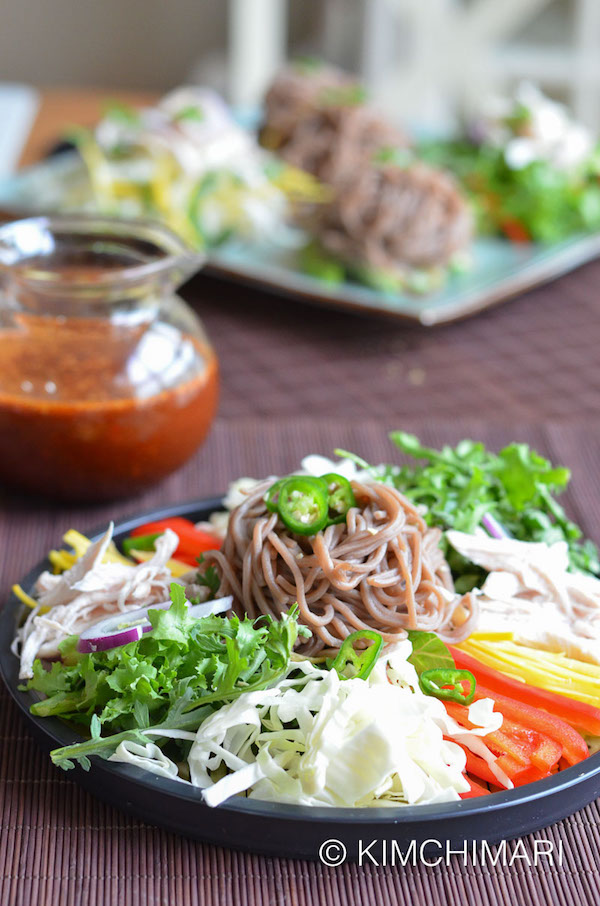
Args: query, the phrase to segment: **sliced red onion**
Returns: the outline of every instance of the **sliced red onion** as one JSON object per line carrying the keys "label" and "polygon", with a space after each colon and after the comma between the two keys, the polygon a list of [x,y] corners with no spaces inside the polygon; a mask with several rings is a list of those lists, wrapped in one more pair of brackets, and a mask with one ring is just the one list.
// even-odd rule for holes
{"label": "sliced red onion", "polygon": [[[153,629],[148,616],[149,611],[155,609],[168,609],[171,605],[171,601],[151,605],[131,611],[113,614],[98,621],[88,628],[80,635],[77,646],[77,650],[82,653],[89,653],[104,651],[140,640],[143,634]],[[231,608],[233,601],[232,596],[227,596],[188,607],[190,615],[196,619],[225,612]]]}
{"label": "sliced red onion", "polygon": [[511,535],[491,513],[485,512],[481,520],[481,523],[491,537],[498,540],[507,539],[511,538]]}

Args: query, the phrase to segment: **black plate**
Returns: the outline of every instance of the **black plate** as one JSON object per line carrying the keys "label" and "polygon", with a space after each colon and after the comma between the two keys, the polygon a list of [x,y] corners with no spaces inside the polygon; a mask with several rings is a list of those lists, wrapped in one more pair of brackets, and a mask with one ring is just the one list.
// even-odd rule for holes
{"label": "black plate", "polygon": [[[93,794],[137,818],[204,841],[275,856],[316,859],[327,840],[334,843],[322,853],[334,861],[342,843],[349,861],[356,861],[362,848],[377,840],[369,853],[381,864],[385,840],[390,854],[393,840],[399,852],[409,854],[414,840],[417,848],[429,841],[423,851],[432,853],[449,843],[455,850],[465,841],[485,840],[491,843],[528,834],[562,819],[600,796],[600,752],[582,764],[563,771],[553,777],[518,789],[476,799],[438,805],[365,809],[345,809],[281,805],[240,798],[213,809],[203,804],[200,790],[142,772],[136,767],[94,759],[90,773],[78,767],[68,774]],[[18,662],[9,647],[24,606],[12,595],[0,614],[0,670],[10,693],[39,741],[47,750],[80,740],[80,736],[56,718],[35,718],[28,711],[34,695],[18,691]],[[220,498],[153,511],[123,521],[116,526],[115,538],[124,537],[136,526],[155,519],[180,514],[199,521],[221,507]],[[34,567],[20,583],[29,592],[38,574],[50,565],[46,559]],[[104,529],[93,535],[94,541]]]}

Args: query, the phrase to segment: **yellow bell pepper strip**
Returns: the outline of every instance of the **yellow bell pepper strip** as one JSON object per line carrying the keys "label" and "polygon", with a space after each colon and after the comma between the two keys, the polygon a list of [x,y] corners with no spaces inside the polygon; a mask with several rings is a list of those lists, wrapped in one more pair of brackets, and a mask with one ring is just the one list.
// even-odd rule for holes
{"label": "yellow bell pepper strip", "polygon": [[596,706],[600,705],[600,666],[571,658],[561,652],[552,652],[513,642],[511,633],[499,634],[483,634],[477,633],[460,643],[457,647],[480,662],[514,679],[542,689]]}
{"label": "yellow bell pepper strip", "polygon": [[[190,564],[174,559],[170,559],[166,564],[171,573],[174,578],[178,578],[183,575],[190,572],[191,569]],[[143,551],[132,549],[130,552],[131,557],[139,563],[149,561],[154,555],[155,551]]]}
{"label": "yellow bell pepper strip", "polygon": [[33,609],[38,606],[38,602],[24,591],[22,587],[18,584],[14,584],[11,589],[14,595],[23,603],[30,608]]}
{"label": "yellow bell pepper strip", "polygon": [[[72,547],[75,553],[77,559],[82,556],[90,546],[91,542],[86,536],[71,528],[63,537],[64,542]],[[112,541],[108,547],[102,562],[112,562],[121,564],[131,566],[131,560],[121,554],[116,547]]]}
{"label": "yellow bell pepper strip", "polygon": [[[514,705],[519,705],[523,708],[522,721],[520,716],[513,717],[512,713],[505,713],[506,717],[514,719],[530,727],[526,720],[527,710],[542,709],[548,716],[577,730],[595,736],[600,736],[600,709],[579,701],[513,679],[481,663],[457,647],[449,647],[457,667],[472,671],[477,681],[477,698],[483,685],[490,690],[490,697],[497,701],[509,696]],[[576,749],[575,736],[571,738]],[[503,712],[502,707],[496,707]],[[547,730],[541,730],[551,735]]]}

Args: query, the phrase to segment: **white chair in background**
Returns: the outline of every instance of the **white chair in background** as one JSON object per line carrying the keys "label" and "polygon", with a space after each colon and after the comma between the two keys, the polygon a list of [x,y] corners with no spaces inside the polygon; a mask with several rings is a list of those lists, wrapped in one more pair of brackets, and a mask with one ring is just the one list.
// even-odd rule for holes
{"label": "white chair in background", "polygon": [[[553,5],[551,0],[414,0],[323,0],[319,24],[324,34],[315,36],[315,48],[334,60],[349,58],[348,43],[362,48],[357,63],[374,99],[396,119],[417,121],[438,128],[451,125],[454,112],[470,104],[484,92],[506,90],[511,83],[524,78],[539,83],[542,89],[567,94],[576,115],[590,127],[600,132],[600,0],[563,0],[562,10],[572,20],[562,27],[564,16],[557,19],[555,40],[550,44],[523,40],[522,31]],[[288,0],[229,0],[229,37],[228,74],[230,101],[245,108],[257,104],[272,76],[287,56]],[[362,5],[362,34],[353,34],[359,28]]]}
{"label": "white chair in background", "polygon": [[533,80],[544,89],[566,94],[577,117],[596,131],[600,131],[600,0],[568,0],[562,7],[572,20],[572,27],[561,28],[562,19],[557,20],[555,40],[550,44],[522,40],[519,35],[552,4],[552,0],[474,0],[468,4],[461,0],[365,0],[365,23],[362,58],[363,75],[374,99],[392,115],[439,128],[452,124],[453,112],[470,105],[484,93],[505,91],[510,84],[521,79]]}

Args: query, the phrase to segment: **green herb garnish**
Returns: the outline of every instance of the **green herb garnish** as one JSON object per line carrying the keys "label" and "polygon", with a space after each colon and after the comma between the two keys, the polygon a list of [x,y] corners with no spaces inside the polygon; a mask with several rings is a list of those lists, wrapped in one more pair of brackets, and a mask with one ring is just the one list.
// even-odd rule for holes
{"label": "green herb garnish", "polygon": [[[309,632],[296,623],[297,607],[277,621],[266,616],[256,620],[212,616],[196,619],[190,616],[182,587],[174,582],[171,587],[172,606],[167,610],[149,610],[153,630],[138,641],[103,652],[82,655],[76,651],[77,637],[73,635],[60,646],[64,663],[55,663],[49,672],[38,659],[34,665],[34,675],[25,688],[43,693],[47,698],[32,705],[31,712],[39,717],[56,715],[81,725],[92,734],[91,740],[52,752],[53,762],[68,770],[77,759],[87,769],[90,755],[109,757],[123,740],[149,742],[141,731],[148,728],[195,730],[211,712],[244,692],[266,688],[285,675],[296,638]],[[112,735],[100,736],[100,730]]]}
{"label": "green herb garnish", "polygon": [[173,120],[177,122],[185,121],[202,122],[205,117],[201,108],[196,105],[189,105],[184,107],[173,115]]}
{"label": "green herb garnish", "polygon": [[[427,507],[423,518],[430,525],[472,533],[479,527],[484,513],[490,512],[514,538],[525,541],[568,542],[571,569],[597,574],[600,570],[598,551],[591,541],[583,540],[583,533],[577,524],[570,520],[555,497],[567,487],[570,477],[569,469],[554,466],[525,443],[512,443],[495,454],[479,443],[464,439],[454,448],[446,446],[439,451],[422,445],[416,436],[403,432],[394,432],[389,436],[401,451],[415,459],[423,460],[422,464],[387,468],[385,477],[414,502]],[[454,572],[465,574],[465,561],[457,560],[455,555],[449,559]]]}

